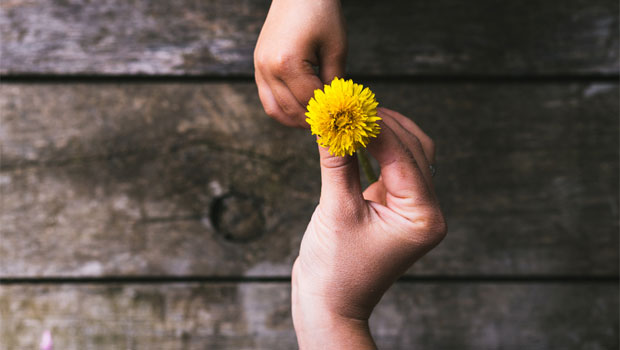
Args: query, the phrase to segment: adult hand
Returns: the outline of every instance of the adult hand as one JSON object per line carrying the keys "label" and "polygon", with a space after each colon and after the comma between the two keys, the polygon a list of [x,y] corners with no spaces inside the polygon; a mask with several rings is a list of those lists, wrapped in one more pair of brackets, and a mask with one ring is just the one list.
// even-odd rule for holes
{"label": "adult hand", "polygon": [[303,238],[299,255],[292,270],[292,302],[293,320],[301,349],[373,349],[375,346],[368,330],[368,319],[373,309],[388,288],[417,260],[440,242],[446,234],[446,225],[435,194],[429,167],[434,161],[434,148],[432,140],[412,121],[399,113],[386,109],[378,109],[382,118],[380,135],[369,143],[368,150],[381,165],[381,177],[362,193],[356,157],[335,157],[330,155],[327,149],[319,147],[322,183],[320,202],[315,211]]}
{"label": "adult hand", "polygon": [[[258,39],[254,54],[255,76],[260,99],[267,114],[285,125],[306,128],[305,115],[306,106],[315,89],[321,89],[324,83],[329,83],[336,76],[343,77],[347,50],[345,25],[339,0],[273,0],[267,17]],[[319,76],[314,72],[317,65],[319,69]]]}

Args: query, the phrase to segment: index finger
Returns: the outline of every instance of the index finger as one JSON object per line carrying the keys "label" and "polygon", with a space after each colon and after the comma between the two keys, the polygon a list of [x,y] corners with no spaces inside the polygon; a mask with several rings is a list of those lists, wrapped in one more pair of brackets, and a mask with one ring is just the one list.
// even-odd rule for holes
{"label": "index finger", "polygon": [[396,120],[402,127],[419,139],[422,145],[422,149],[426,158],[430,164],[435,164],[435,145],[433,141],[414,121],[410,119],[398,112],[384,107],[379,107],[378,110],[380,113],[384,113],[390,116]]}
{"label": "index finger", "polygon": [[432,192],[429,188],[414,156],[388,125],[380,120],[381,132],[368,146],[368,150],[378,162],[381,168],[381,174],[386,191],[386,205],[402,216],[414,222],[419,219],[418,215],[425,215],[415,210],[434,201]]}
{"label": "index finger", "polygon": [[277,78],[287,87],[298,102],[305,108],[309,101],[314,95],[314,90],[323,88],[323,84],[312,68],[309,63],[306,63],[310,66],[294,71],[288,72],[285,74],[278,75]]}

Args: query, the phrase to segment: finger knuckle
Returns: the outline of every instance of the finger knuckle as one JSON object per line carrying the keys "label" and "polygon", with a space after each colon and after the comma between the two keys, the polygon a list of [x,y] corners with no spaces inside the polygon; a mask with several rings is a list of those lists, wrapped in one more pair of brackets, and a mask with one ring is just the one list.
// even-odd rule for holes
{"label": "finger knuckle", "polygon": [[272,105],[268,105],[264,106],[265,113],[270,117],[276,119],[278,119],[279,112],[277,107],[271,106]]}
{"label": "finger knuckle", "polygon": [[268,57],[262,50],[256,50],[255,49],[253,59],[254,57],[254,66],[260,69],[263,69],[267,67],[269,62]]}
{"label": "finger knuckle", "polygon": [[273,56],[269,61],[268,66],[271,71],[275,74],[279,76],[285,76],[289,74],[293,69],[293,65],[295,60],[294,55],[288,52],[280,52]]}
{"label": "finger knuckle", "polygon": [[434,246],[443,240],[447,234],[447,224],[441,212],[436,210],[429,210],[429,211],[418,217],[412,222],[412,231],[417,232],[421,234],[422,241],[423,245]]}
{"label": "finger knuckle", "polygon": [[425,230],[427,234],[428,243],[434,246],[443,240],[447,234],[447,224],[443,216],[439,213],[432,216],[426,223]]}
{"label": "finger knuckle", "polygon": [[436,238],[440,241],[444,239],[447,235],[448,231],[448,228],[447,223],[443,215],[440,215],[438,221],[435,223],[434,228],[434,234]]}
{"label": "finger knuckle", "polygon": [[340,157],[330,155],[320,159],[320,163],[323,168],[330,169],[338,170],[343,169],[349,166],[353,161],[353,157]]}

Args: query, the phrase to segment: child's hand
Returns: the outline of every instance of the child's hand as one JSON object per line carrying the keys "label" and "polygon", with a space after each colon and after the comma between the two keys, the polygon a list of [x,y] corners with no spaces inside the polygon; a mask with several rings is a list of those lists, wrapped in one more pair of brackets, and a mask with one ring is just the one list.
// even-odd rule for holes
{"label": "child's hand", "polygon": [[[304,115],[306,106],[314,91],[323,87],[323,83],[328,83],[336,76],[343,77],[346,57],[346,32],[339,0],[274,0],[258,39],[254,54],[255,76],[260,99],[267,114],[285,125],[308,128]],[[320,77],[316,75],[313,66],[318,66]]]}
{"label": "child's hand", "polygon": [[328,150],[320,147],[322,186],[320,202],[315,211],[302,241],[299,255],[293,268],[292,284],[293,318],[301,349],[373,349],[374,345],[369,333],[367,321],[374,307],[388,288],[417,260],[440,242],[446,234],[446,225],[434,192],[429,166],[434,160],[434,147],[431,139],[413,122],[399,113],[385,109],[379,109],[379,114],[383,119],[381,134],[369,143],[368,150],[378,161],[381,167],[381,178],[362,193],[359,179],[357,162],[354,157],[331,157]]}

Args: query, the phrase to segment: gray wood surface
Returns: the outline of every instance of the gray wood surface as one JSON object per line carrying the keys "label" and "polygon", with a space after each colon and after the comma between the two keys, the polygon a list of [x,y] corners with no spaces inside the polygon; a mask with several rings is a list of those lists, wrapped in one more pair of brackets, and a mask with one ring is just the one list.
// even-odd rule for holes
{"label": "gray wood surface", "polygon": [[[0,176],[0,274],[5,277],[140,275],[288,275],[304,229],[318,200],[320,183],[314,140],[306,131],[286,129],[264,115],[252,83],[182,84],[160,83],[156,84],[7,84],[0,86],[0,146],[3,152]],[[436,141],[438,148],[436,183],[449,224],[449,236],[440,246],[416,264],[410,273],[421,275],[618,275],[618,86],[614,84],[537,84],[525,83],[489,84],[370,83],[382,105],[398,110],[415,119]]]}
{"label": "gray wood surface", "polygon": [[[101,0],[8,0],[0,2],[0,76],[13,76],[85,76],[67,83],[12,83],[0,85],[0,278],[31,278],[30,282],[0,285],[0,350],[37,349],[44,329],[53,331],[55,350],[146,349],[177,350],[210,349],[296,349],[290,314],[290,286],[285,279],[255,280],[249,276],[288,276],[306,225],[317,202],[320,184],[315,141],[307,131],[284,128],[264,115],[253,83],[252,51],[269,6],[269,0]],[[450,227],[447,239],[406,274],[438,278],[400,282],[388,291],[371,318],[371,330],[381,349],[473,349],[542,350],[555,349],[616,350],[620,346],[618,305],[619,241],[619,85],[608,78],[619,73],[619,4],[617,0],[514,1],[396,0],[387,2],[344,0],[349,36],[348,74],[367,79],[382,106],[393,108],[416,120],[435,140],[438,148],[436,186]],[[220,76],[219,82],[206,83],[180,78],[117,83],[89,79],[96,76]],[[92,283],[54,279],[62,277],[93,277]],[[404,80],[402,76],[437,76],[441,79]],[[140,276],[162,276],[158,283],[147,283]],[[198,276],[236,276],[231,279],[205,278],[187,279]]]}
{"label": "gray wood surface", "polygon": [[[288,284],[240,284],[53,285],[28,285],[2,286],[0,290],[0,315],[3,321],[0,327],[3,349],[35,349],[44,329],[52,330],[55,349],[72,350],[107,349],[163,350],[222,349],[244,349],[263,350],[296,349],[296,343],[289,310],[290,296]],[[618,286],[613,284],[479,284],[418,284],[396,284],[384,297],[371,318],[371,329],[380,349],[460,349],[529,349],[618,349]]]}
{"label": "gray wood surface", "polygon": [[[348,25],[350,46],[349,73],[360,75],[444,74],[509,75],[568,74],[618,74],[618,2],[614,0],[587,0],[498,2],[494,0],[459,1],[455,0],[391,1],[387,3],[369,0],[345,1],[344,7]],[[252,54],[255,42],[267,12],[269,0],[159,1],[136,0],[76,1],[12,0],[2,2],[0,9],[1,62],[0,74],[88,74],[253,75]]]}

